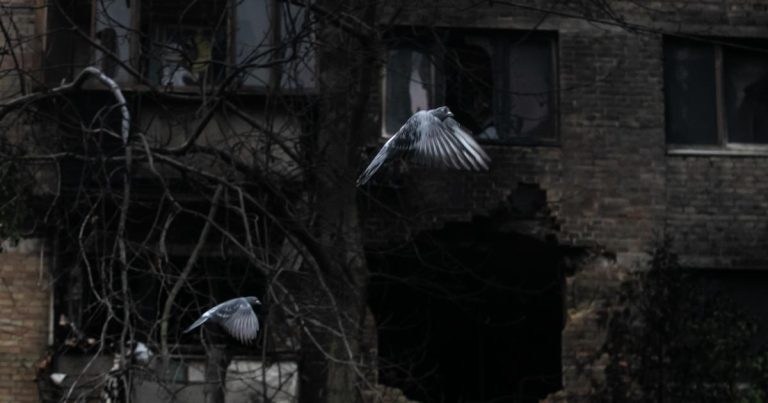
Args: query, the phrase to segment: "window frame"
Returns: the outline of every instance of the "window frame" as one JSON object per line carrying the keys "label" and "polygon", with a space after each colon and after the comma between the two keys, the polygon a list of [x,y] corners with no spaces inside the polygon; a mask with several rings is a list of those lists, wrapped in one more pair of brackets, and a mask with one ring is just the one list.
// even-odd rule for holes
{"label": "window frame", "polygon": [[[669,138],[669,126],[670,102],[668,92],[669,87],[665,81],[664,85],[664,95],[665,137],[666,149],[669,154],[694,155],[768,155],[768,143],[754,143],[734,141],[729,141],[729,133],[725,84],[725,48],[730,47],[739,48],[739,41],[767,40],[752,38],[729,38],[725,39],[711,38],[702,38],[696,39],[665,36],[663,40],[663,48],[669,46],[670,42],[682,40],[694,42],[702,41],[713,50],[713,68],[714,74],[712,78],[714,86],[716,144],[701,144],[677,142],[671,142]],[[666,80],[667,61],[663,59],[664,76]]]}
{"label": "window frame", "polygon": [[[559,146],[561,121],[560,110],[559,58],[558,31],[532,31],[497,29],[459,28],[444,28],[430,29],[423,27],[396,27],[385,41],[382,58],[385,62],[381,65],[381,137],[385,139],[395,134],[387,131],[388,61],[390,51],[400,48],[411,48],[429,55],[432,59],[432,86],[430,96],[434,104],[430,108],[444,105],[447,93],[446,61],[448,50],[456,36],[465,35],[483,37],[494,50],[491,56],[494,67],[498,67],[498,71],[493,72],[494,83],[500,79],[502,89],[501,93],[497,90],[498,86],[494,84],[494,91],[492,95],[493,113],[494,117],[498,117],[505,106],[509,106],[511,97],[504,97],[503,92],[512,92],[509,76],[510,68],[509,57],[514,45],[529,38],[536,41],[546,42],[549,50],[550,90],[549,103],[551,108],[552,132],[549,136],[521,135],[506,135],[496,139],[474,137],[480,144],[510,146]],[[506,122],[501,126],[507,126]]]}
{"label": "window frame", "polygon": [[[49,16],[55,8],[62,7],[69,18],[86,19],[84,9],[78,9],[55,1],[45,3],[39,12],[42,17],[38,19],[37,29],[41,34],[41,49],[43,54],[40,78],[42,83],[53,85],[63,79],[69,81],[77,74],[74,54],[61,55],[54,59],[45,56],[50,50],[49,32],[55,32],[57,28],[51,25]],[[313,49],[312,63],[314,67],[310,73],[312,85],[301,87],[284,84],[286,71],[291,68],[289,63],[265,67],[269,72],[269,79],[264,85],[229,84],[240,94],[264,95],[272,93],[279,93],[285,95],[311,95],[319,92],[319,80],[317,56]],[[133,0],[130,18],[128,56],[121,62],[140,72],[149,83],[149,65],[151,47],[145,47],[144,38],[149,38],[150,44],[154,41],[155,29],[143,25],[142,13],[143,7],[142,0]],[[236,62],[238,11],[242,3],[249,0],[226,0],[223,4],[226,23],[225,31],[226,43],[223,48],[226,53],[219,62],[225,63],[225,76],[233,72]],[[133,75],[119,82],[124,91],[149,91],[153,89],[174,93],[197,93],[202,89],[214,88],[222,81],[218,80],[199,84],[167,86],[159,82],[149,84],[141,83]],[[271,21],[265,42],[270,46],[278,46],[284,33],[282,23],[285,18],[285,4],[295,5],[288,0],[264,0],[269,12],[267,19]],[[100,44],[100,39],[96,37],[98,2],[107,0],[87,0],[89,12],[87,28],[91,31],[86,33],[93,43]],[[99,49],[92,45],[78,43],[73,46],[87,47],[88,63],[80,67],[100,65],[97,55]],[[58,73],[52,70],[59,66],[74,66],[74,68]],[[83,87],[90,89],[104,89],[86,82]],[[276,52],[270,56],[270,61],[279,58],[282,52]],[[313,40],[317,35],[311,27],[312,31],[309,36]],[[311,7],[307,6],[305,12],[311,16]],[[276,35],[275,30],[281,30]],[[212,65],[218,61],[212,60]]]}

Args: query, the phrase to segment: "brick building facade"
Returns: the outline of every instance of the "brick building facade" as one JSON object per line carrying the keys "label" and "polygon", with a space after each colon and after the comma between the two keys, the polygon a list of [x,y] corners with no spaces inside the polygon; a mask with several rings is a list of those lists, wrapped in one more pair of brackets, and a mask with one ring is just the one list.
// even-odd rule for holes
{"label": "brick building facade", "polygon": [[4,243],[0,267],[3,289],[0,299],[0,313],[2,317],[2,337],[0,341],[0,402],[38,402],[37,386],[35,382],[39,363],[46,355],[50,322],[50,292],[47,260],[42,242],[35,240],[26,240],[14,245],[10,243]]}
{"label": "brick building facade", "polygon": [[[555,79],[548,84],[552,123],[543,142],[527,136],[483,143],[494,162],[490,173],[443,172],[410,167],[406,175],[393,166],[360,196],[371,254],[415,240],[422,233],[464,225],[460,232],[479,222],[490,222],[495,234],[513,234],[523,239],[587,251],[589,259],[561,259],[555,276],[562,276],[560,307],[562,311],[561,355],[562,387],[568,399],[575,401],[590,396],[607,357],[592,357],[604,341],[605,331],[598,322],[627,273],[644,268],[651,248],[664,235],[670,236],[684,267],[703,269],[765,270],[768,257],[763,241],[768,230],[768,192],[761,175],[768,166],[768,134],[756,131],[751,141],[740,140],[738,104],[727,91],[744,91],[751,83],[727,82],[730,48],[743,50],[750,54],[734,56],[732,66],[754,66],[756,76],[767,71],[760,56],[768,43],[768,9],[761,1],[663,1],[644,7],[631,2],[610,2],[611,10],[596,8],[590,2],[574,8],[561,2],[492,2],[460,11],[462,4],[407,4],[397,13],[396,25],[444,32],[459,31],[485,39],[536,29],[554,45],[549,67]],[[35,401],[37,392],[33,384],[34,362],[43,355],[49,326],[48,293],[39,249],[6,250],[0,255],[1,334],[0,401]],[[688,105],[677,107],[670,80],[688,80],[671,72],[685,63],[686,45],[673,45],[673,41],[690,41],[690,49],[711,45],[713,76],[688,82],[712,88],[714,106]],[[714,112],[713,139],[694,136],[681,140],[670,133],[671,126],[701,130],[695,113]],[[23,31],[34,32],[34,11],[21,1],[13,19]],[[675,119],[682,114],[683,107],[695,117]],[[378,117],[371,127],[381,126],[386,118]],[[384,111],[388,91],[384,88],[381,104]],[[4,57],[4,68],[12,61]]]}
{"label": "brick building facade", "polygon": [[[739,116],[729,115],[729,91],[738,91],[734,72],[738,63],[762,63],[768,32],[763,25],[768,15],[760,2],[689,2],[654,3],[645,7],[626,2],[609,3],[624,20],[618,21],[599,10],[551,8],[544,2],[527,2],[516,7],[502,2],[453,14],[448,7],[402,13],[415,24],[445,30],[460,29],[492,35],[512,30],[536,29],[556,34],[556,59],[559,113],[556,144],[484,144],[494,162],[490,173],[445,173],[413,169],[404,174],[394,173],[387,189],[386,179],[370,192],[388,202],[384,208],[372,202],[369,213],[370,238],[400,239],[417,237],[413,226],[431,230],[460,222],[493,221],[500,232],[509,231],[539,239],[554,238],[560,245],[586,248],[594,256],[565,271],[564,324],[562,331],[562,382],[569,401],[590,400],[609,357],[599,355],[605,339],[604,314],[611,311],[620,285],[630,272],[646,269],[650,251],[667,236],[685,268],[717,271],[724,284],[747,272],[765,270],[766,197],[760,177],[767,153],[765,133],[750,140],[737,139]],[[676,103],[689,107],[689,113],[706,113],[686,103],[694,94],[677,95],[668,88],[688,78],[674,74],[680,67],[673,54],[676,40],[686,41],[682,47],[715,46],[718,56],[706,60],[714,70],[715,58],[721,57],[715,75],[685,82],[713,88],[710,130],[718,131],[717,140],[683,139],[669,133],[682,113]],[[547,200],[539,209],[514,215],[516,202],[531,188],[537,189]],[[754,53],[737,61],[729,46]],[[682,130],[702,130],[684,121]],[[731,292],[749,294],[746,288]],[[516,270],[511,261],[507,270]]]}

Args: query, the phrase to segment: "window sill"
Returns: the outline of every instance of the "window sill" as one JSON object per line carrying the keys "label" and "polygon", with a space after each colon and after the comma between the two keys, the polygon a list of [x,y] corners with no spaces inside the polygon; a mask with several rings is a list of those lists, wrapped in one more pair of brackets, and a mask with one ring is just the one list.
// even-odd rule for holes
{"label": "window sill", "polygon": [[[171,96],[194,97],[203,95],[201,86],[150,86],[143,84],[123,84],[117,83],[124,92],[143,93],[153,92]],[[253,87],[245,87],[228,90],[227,92],[239,95],[267,96],[269,95],[293,97],[311,96],[315,96],[320,93],[316,88],[298,89],[273,89]],[[104,91],[110,90],[99,83],[93,82],[86,82],[81,87],[86,90]],[[220,89],[217,85],[205,86],[205,90],[208,95]]]}
{"label": "window sill", "polygon": [[[547,139],[526,137],[513,137],[502,139],[485,139],[474,136],[472,137],[480,146],[495,146],[518,147],[559,147],[560,143],[558,139],[546,138]],[[388,133],[383,130],[378,141],[383,144],[391,138],[396,133]]]}
{"label": "window sill", "polygon": [[667,145],[667,155],[674,156],[730,156],[737,157],[742,156],[746,157],[757,156],[768,156],[768,144],[730,144],[723,146],[694,146]]}
{"label": "window sill", "polygon": [[495,139],[486,139],[474,138],[481,146],[496,146],[519,147],[559,147],[560,145],[559,140],[553,139],[538,139],[522,137],[517,138]]}

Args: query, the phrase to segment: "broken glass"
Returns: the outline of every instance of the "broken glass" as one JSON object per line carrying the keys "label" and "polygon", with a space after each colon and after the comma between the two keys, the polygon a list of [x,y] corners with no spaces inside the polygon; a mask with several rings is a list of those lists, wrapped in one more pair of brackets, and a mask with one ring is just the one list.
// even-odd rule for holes
{"label": "broken glass", "polygon": [[432,62],[429,53],[412,48],[396,48],[388,51],[387,67],[385,111],[385,131],[389,134],[394,134],[412,114],[420,110],[428,110],[432,104],[433,74]]}

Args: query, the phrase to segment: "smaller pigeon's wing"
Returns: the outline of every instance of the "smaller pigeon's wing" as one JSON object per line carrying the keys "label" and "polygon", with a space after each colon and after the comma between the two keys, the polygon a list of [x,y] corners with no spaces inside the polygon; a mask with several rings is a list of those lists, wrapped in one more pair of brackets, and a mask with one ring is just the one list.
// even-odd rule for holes
{"label": "smaller pigeon's wing", "polygon": [[210,318],[207,316],[203,315],[191,325],[183,331],[183,333],[187,333],[193,330],[208,320]]}
{"label": "smaller pigeon's wing", "polygon": [[229,300],[217,305],[203,313],[200,318],[182,332],[187,333],[191,331],[197,327],[210,320],[214,323],[220,323],[223,315],[225,317],[231,313],[231,311],[235,310],[237,305],[232,303],[237,301],[237,299],[232,299],[234,300]]}
{"label": "smaller pigeon's wing", "polygon": [[226,329],[228,333],[241,342],[246,344],[256,339],[258,335],[259,327],[258,317],[247,300],[240,298],[235,309],[231,311],[227,318],[219,323]]}

